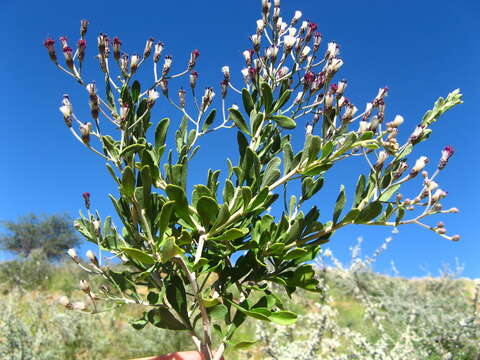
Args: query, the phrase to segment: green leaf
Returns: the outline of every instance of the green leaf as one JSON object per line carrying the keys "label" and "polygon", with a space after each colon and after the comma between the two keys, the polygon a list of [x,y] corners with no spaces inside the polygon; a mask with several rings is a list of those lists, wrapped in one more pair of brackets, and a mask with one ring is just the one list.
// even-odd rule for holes
{"label": "green leaf", "polygon": [[363,198],[363,195],[365,191],[366,178],[365,177],[363,174],[361,174],[357,182],[355,193],[355,198],[353,203],[353,207],[355,207],[359,205]]}
{"label": "green leaf", "polygon": [[449,93],[446,99],[440,97],[435,103],[433,109],[426,112],[423,118],[421,125],[427,127],[434,122],[438,120],[441,115],[453,107],[459,104],[463,103],[462,98],[462,94],[460,93],[460,89],[457,89],[450,93]]}
{"label": "green leaf", "polygon": [[133,152],[133,153],[137,153],[144,149],[146,145],[144,144],[140,144],[136,143],[138,144],[132,144],[126,147],[121,151],[120,156],[122,157],[126,157],[128,153],[129,154]]}
{"label": "green leaf", "polygon": [[379,201],[374,201],[369,204],[363,209],[361,211],[359,215],[355,221],[356,224],[359,224],[366,223],[376,218],[382,211],[382,203]]}
{"label": "green leaf", "polygon": [[215,237],[209,237],[208,239],[211,241],[225,242],[229,242],[245,236],[249,233],[249,229],[245,228],[231,228],[226,231],[220,235]]}
{"label": "green leaf", "polygon": [[183,282],[181,278],[176,275],[174,275],[169,278],[169,280],[166,284],[166,295],[169,302],[172,306],[180,315],[185,321],[189,321],[186,294]]}
{"label": "green leaf", "polygon": [[349,223],[354,222],[360,213],[360,210],[356,208],[354,208],[350,210],[341,222],[344,223]]}
{"label": "green leaf", "polygon": [[266,114],[269,114],[272,108],[273,100],[272,90],[268,84],[269,83],[262,83],[261,86],[262,96]]}
{"label": "green leaf", "polygon": [[279,167],[281,163],[281,159],[277,157],[273,157],[267,165],[265,171],[263,175],[263,179],[261,184],[261,188],[266,187],[272,184],[277,180],[279,179],[281,174],[279,168]]}
{"label": "green leaf", "polygon": [[138,100],[141,90],[140,83],[136,80],[135,80],[132,85],[131,89],[132,99],[133,103],[136,103]]}
{"label": "green leaf", "polygon": [[162,307],[158,307],[149,311],[147,314],[148,321],[158,328],[173,330],[185,330],[188,328],[184,324],[176,319],[167,309]]}
{"label": "green leaf", "polygon": [[105,88],[107,100],[110,106],[115,110],[116,110],[115,105],[115,99],[113,95],[113,93],[111,89],[111,85],[109,79],[109,75],[106,74],[105,77]]}
{"label": "green leaf", "polygon": [[246,122],[241,113],[237,110],[233,108],[230,108],[229,111],[231,119],[233,120],[235,124],[240,130],[249,135],[251,135],[246,123]]}
{"label": "green leaf", "polygon": [[308,253],[308,251],[302,248],[297,248],[288,252],[283,258],[285,260],[292,260],[297,258],[303,256]]}
{"label": "green leaf", "polygon": [[211,230],[213,234],[214,228],[215,229],[223,225],[230,217],[230,213],[228,208],[228,204],[225,203],[220,206],[218,215],[214,224]]}
{"label": "green leaf", "polygon": [[163,118],[158,124],[155,131],[155,149],[158,154],[159,149],[165,144],[165,143],[167,132],[169,126],[170,120],[167,118]]}
{"label": "green leaf", "polygon": [[130,166],[125,167],[125,168],[122,173],[122,183],[121,187],[124,194],[129,197],[132,197],[134,193],[135,187],[135,178],[132,170]]}
{"label": "green leaf", "polygon": [[155,226],[158,226],[159,231],[160,235],[159,235],[161,239],[163,235],[169,224],[172,212],[173,212],[175,206],[175,202],[173,201],[168,201],[163,205],[159,215],[157,217],[155,221]]}
{"label": "green leaf", "polygon": [[411,153],[413,149],[413,146],[410,142],[396,157],[396,159],[401,159],[407,156]]}
{"label": "green leaf", "polygon": [[121,252],[122,251],[128,256],[140,262],[141,264],[146,265],[151,265],[155,264],[155,259],[150,255],[138,249],[133,248],[121,247],[120,248]]}
{"label": "green leaf", "polygon": [[147,318],[146,317],[146,313],[144,313],[142,318],[130,321],[129,322],[129,323],[134,329],[139,330],[143,329],[148,323],[149,322]]}
{"label": "green leaf", "polygon": [[242,89],[242,98],[244,107],[247,114],[250,114],[251,112],[254,108],[254,103],[252,98],[250,94],[246,88]]}
{"label": "green leaf", "polygon": [[292,119],[286,116],[282,115],[274,115],[270,118],[274,121],[281,127],[287,129],[294,129],[296,126],[297,125],[295,121]]}
{"label": "green leaf", "polygon": [[216,116],[216,109],[213,109],[207,117],[202,127],[202,132],[206,131],[213,123]]}
{"label": "green leaf", "polygon": [[346,200],[345,189],[343,185],[341,185],[340,190],[340,192],[337,198],[336,203],[334,210],[333,217],[333,224],[336,224],[343,209],[346,203]]}
{"label": "green leaf", "polygon": [[324,178],[318,178],[318,179],[314,181],[312,177],[306,177],[302,179],[302,202],[305,201],[309,199],[319,191],[322,187],[324,182]]}
{"label": "green leaf", "polygon": [[401,184],[397,184],[392,186],[379,197],[379,201],[389,201],[392,195],[400,188]]}
{"label": "green leaf", "polygon": [[284,175],[288,173],[292,168],[292,165],[294,156],[292,148],[290,142],[286,142],[284,146],[283,147],[283,154],[284,162],[283,169]]}
{"label": "green leaf", "polygon": [[168,262],[171,259],[175,256],[183,253],[183,251],[175,242],[175,237],[171,236],[164,238],[160,245],[160,252],[161,262],[164,263]]}
{"label": "green leaf", "polygon": [[193,227],[195,227],[195,224],[192,219],[190,215],[188,202],[184,191],[181,187],[177,185],[170,184],[166,186],[165,191],[170,200],[174,200],[176,205],[175,212],[177,216],[181,218]]}
{"label": "green leaf", "polygon": [[243,350],[249,348],[257,343],[259,341],[254,341],[245,340],[235,343],[229,343],[229,344],[233,349],[238,350]]}
{"label": "green leaf", "polygon": [[334,146],[332,142],[330,141],[328,141],[322,148],[322,154],[320,159],[323,159],[327,157],[333,152]]}
{"label": "green leaf", "polygon": [[217,202],[211,197],[202,196],[198,201],[196,207],[199,215],[204,226],[209,226],[207,225],[213,224],[218,214],[219,210]]}
{"label": "green leaf", "polygon": [[291,325],[295,323],[297,319],[297,314],[294,313],[289,311],[275,311],[277,312],[272,312],[269,318],[271,321],[280,325]]}
{"label": "green leaf", "polygon": [[218,304],[214,306],[209,308],[208,307],[208,312],[211,318],[214,319],[218,320],[224,318],[227,313],[228,313],[228,309],[225,305],[221,304]]}
{"label": "green leaf", "polygon": [[289,90],[284,91],[280,97],[275,103],[274,105],[273,112],[275,112],[281,109],[289,99],[293,91],[292,89],[287,89]]}

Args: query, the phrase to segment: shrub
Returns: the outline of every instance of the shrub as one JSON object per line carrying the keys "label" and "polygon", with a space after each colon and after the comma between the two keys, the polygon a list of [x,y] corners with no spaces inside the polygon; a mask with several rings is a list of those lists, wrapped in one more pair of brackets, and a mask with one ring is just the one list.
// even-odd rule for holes
{"label": "shrub", "polygon": [[[453,153],[452,147],[445,147],[432,175],[426,171],[427,157],[420,156],[409,166],[410,156],[416,145],[428,138],[432,131],[431,126],[445,112],[462,101],[459,89],[440,99],[425,115],[403,145],[396,138],[403,119],[399,114],[386,123],[385,104],[388,88],[381,88],[362,113],[345,97],[347,82],[333,80],[343,64],[337,43],[329,42],[323,55],[319,52],[321,39],[314,22],[304,22],[296,26],[302,14],[297,11],[289,24],[280,19],[280,1],[262,0],[262,17],[257,23],[257,32],[250,37],[253,49],[243,52],[246,66],[242,71],[244,86],[241,91],[234,85],[229,66],[223,67],[219,121],[214,107],[215,91],[209,86],[200,98],[196,88],[198,74],[194,70],[200,52],[192,51],[185,69],[174,74],[171,56],[166,56],[160,70],[158,64],[165,44],[148,39],[142,55],[121,53],[122,42],[116,37],[111,42],[105,34],[98,35],[98,59],[105,82],[86,83],[82,76],[88,22],[82,21],[77,51],[73,52],[65,36],[60,38],[66,67],[59,64],[52,38],[45,41],[49,56],[56,66],[87,89],[93,124],[78,119],[69,97],[65,95],[60,108],[67,128],[80,143],[106,161],[108,170],[119,189],[118,196],[109,195],[124,228],[119,232],[110,219],[90,210],[90,193],[83,193],[87,212],[76,221],[76,228],[90,241],[122,258],[126,267],[122,273],[102,264],[93,251],[88,254],[91,264],[86,270],[104,277],[111,285],[102,295],[94,294],[88,283],[81,283],[95,313],[99,300],[142,304],[148,307],[142,317],[132,324],[141,329],[149,323],[162,328],[187,331],[205,358],[218,360],[226,347],[246,347],[250,342],[232,340],[237,329],[250,317],[283,325],[294,324],[298,315],[288,310],[269,284],[280,284],[289,295],[299,288],[320,292],[314,269],[310,263],[338,229],[351,224],[390,226],[417,224],[451,240],[459,240],[459,235],[447,235],[444,224],[428,225],[425,221],[430,215],[457,212],[455,208],[443,209],[441,203],[446,193],[437,186],[436,177],[444,169]],[[198,139],[211,133],[231,129],[237,132],[238,159],[226,159],[228,171],[219,196],[219,170],[208,170],[206,185],[195,179],[191,196],[187,196],[188,167],[199,149]],[[321,220],[317,207],[306,209],[305,202],[320,191],[329,168],[346,159],[365,160],[371,171],[360,175],[349,210],[345,210],[347,190],[342,186],[331,216]],[[163,98],[176,109],[182,118],[175,130],[175,145],[167,149],[166,136],[171,123],[168,117],[156,122],[153,134],[147,132],[153,124],[154,111]],[[142,86],[135,78],[151,54],[153,58],[153,81]],[[418,194],[406,199],[399,192],[403,184],[415,180],[420,173],[423,178]],[[293,130],[302,119],[307,123],[302,137],[303,145],[299,150],[292,147]],[[283,195],[284,211],[276,217],[270,215],[268,208]],[[191,88],[192,101],[182,87],[176,92],[171,84],[185,77],[184,86]],[[66,308],[73,308],[72,303],[65,299]],[[76,262],[79,257],[71,250],[70,254]],[[214,344],[213,334],[217,335],[218,343]]]}

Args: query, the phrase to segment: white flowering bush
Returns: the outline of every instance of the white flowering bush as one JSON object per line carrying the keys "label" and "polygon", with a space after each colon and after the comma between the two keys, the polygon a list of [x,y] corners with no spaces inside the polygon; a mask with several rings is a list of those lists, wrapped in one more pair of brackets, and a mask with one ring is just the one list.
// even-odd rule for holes
{"label": "white flowering bush", "polygon": [[[427,171],[428,159],[424,156],[411,157],[415,147],[431,135],[433,125],[443,113],[462,101],[459,89],[439,99],[416,125],[406,143],[400,144],[397,138],[403,117],[385,115],[387,88],[381,88],[361,113],[346,95],[347,80],[336,80],[343,64],[337,43],[331,42],[324,47],[315,23],[302,20],[299,11],[287,21],[280,16],[280,1],[262,0],[262,12],[248,49],[244,53],[243,85],[233,84],[229,66],[222,67],[223,78],[219,90],[209,87],[199,95],[195,66],[201,53],[197,50],[192,51],[185,66],[176,73],[173,58],[167,55],[159,67],[165,45],[149,38],[141,54],[125,54],[121,40],[101,33],[96,40],[102,82],[87,82],[82,72],[86,59],[87,21],[81,21],[80,38],[74,52],[65,36],[60,39],[65,65],[61,65],[57,57],[54,40],[46,39],[45,45],[54,64],[87,90],[92,122],[78,118],[68,94],[64,97],[60,108],[67,128],[80,143],[103,159],[119,193],[110,197],[123,226],[120,230],[111,220],[90,209],[90,193],[83,194],[87,211],[74,223],[78,230],[100,249],[120,257],[126,267],[120,272],[107,266],[92,251],[87,254],[91,262],[84,270],[105,278],[110,285],[98,291],[85,282],[80,283],[90,303],[75,307],[66,297],[63,302],[68,309],[98,312],[102,302],[143,304],[145,314],[132,323],[138,330],[149,324],[162,328],[189,333],[198,350],[208,359],[220,359],[226,347],[246,347],[250,342],[232,340],[237,330],[249,317],[282,325],[292,325],[298,316],[286,308],[280,296],[271,290],[270,284],[278,284],[290,295],[300,288],[315,292],[320,291],[314,269],[310,263],[338,229],[356,224],[396,227],[414,223],[450,240],[458,240],[460,236],[447,234],[444,224],[430,225],[426,220],[434,214],[457,212],[456,208],[445,209],[441,204],[447,193],[439,187],[437,178],[453,154],[453,148],[446,146],[432,172]],[[198,139],[219,131],[236,131],[238,141],[238,159],[226,159],[226,179],[220,185],[218,169],[205,169],[207,183],[201,183],[187,171],[199,150]],[[305,202],[316,197],[333,166],[348,159],[367,162],[370,172],[360,175],[347,208],[347,190],[342,186],[333,210],[321,218],[317,207],[306,208]],[[401,192],[402,185],[420,178],[418,192],[406,198]],[[179,121],[162,118],[162,107],[169,105],[178,111]],[[268,213],[270,205],[282,198],[283,212],[274,217]],[[152,72],[152,80],[141,85],[136,76],[143,70]],[[293,136],[302,136],[303,146],[297,150],[291,145]],[[165,142],[170,131],[174,131],[174,145]],[[73,248],[69,253],[75,262],[80,261]],[[305,131],[293,131],[299,124]]]}
{"label": "white flowering bush", "polygon": [[[309,304],[307,314],[301,317],[293,332],[283,327],[268,327],[258,324],[257,333],[263,347],[259,350],[266,355],[261,359],[300,359],[304,360],[325,359],[337,360],[358,359],[418,360],[431,359],[477,359],[480,354],[478,347],[480,339],[480,283],[458,279],[461,270],[456,272],[447,269],[437,278],[404,279],[376,274],[371,270],[371,265],[386,248],[391,239],[387,240],[371,257],[361,258],[360,253],[360,243],[352,250],[352,263],[347,267],[343,266],[328,249],[319,256],[317,272],[324,295]],[[363,317],[360,327],[344,321],[339,311],[341,302],[351,298],[350,304],[361,304]],[[351,308],[347,314],[347,320],[352,321],[355,313]],[[336,296],[330,296],[330,289],[335,289]]]}

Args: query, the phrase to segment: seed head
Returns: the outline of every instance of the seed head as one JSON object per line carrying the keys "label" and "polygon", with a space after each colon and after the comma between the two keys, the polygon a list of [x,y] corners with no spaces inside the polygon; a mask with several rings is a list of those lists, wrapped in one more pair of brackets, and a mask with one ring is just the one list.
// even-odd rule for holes
{"label": "seed head", "polygon": [[151,53],[152,48],[154,40],[154,38],[149,38],[146,42],[145,48],[144,49],[143,56],[145,59],[149,57]]}
{"label": "seed head", "polygon": [[58,298],[58,303],[65,307],[66,308],[70,310],[74,309],[73,308],[73,306],[67,296],[62,296]]}
{"label": "seed head", "polygon": [[89,192],[86,192],[82,193],[82,195],[83,198],[85,203],[85,206],[88,210],[90,207],[90,194]]}
{"label": "seed head", "polygon": [[86,20],[84,19],[80,21],[80,36],[83,38],[87,32],[89,22]]}
{"label": "seed head", "polygon": [[302,16],[302,12],[297,10],[298,11],[295,11],[294,17],[292,19],[291,24],[292,26],[296,24],[300,19]]}
{"label": "seed head", "polygon": [[118,37],[114,37],[113,42],[113,51],[114,59],[117,61],[119,61],[120,57],[120,48],[122,44],[122,43]]}
{"label": "seed head", "polygon": [[415,177],[420,171],[422,171],[424,167],[425,167],[429,160],[428,159],[426,156],[421,156],[420,158],[416,160],[416,162],[414,166],[411,170],[410,175],[411,177]]}
{"label": "seed head", "polygon": [[195,67],[196,63],[197,60],[200,55],[200,54],[199,50],[196,49],[191,52],[189,63],[188,66],[188,70],[192,70]]}
{"label": "seed head", "polygon": [[89,259],[92,264],[98,267],[99,263],[98,264],[98,260],[94,253],[90,250],[89,249],[86,253],[86,257]]}
{"label": "seed head", "polygon": [[172,56],[168,55],[165,58],[165,59],[162,71],[162,76],[166,76],[168,73],[171,67],[173,59]]}
{"label": "seed head", "polygon": [[79,262],[79,260],[76,250],[72,248],[68,249],[67,253],[71,258],[74,262],[78,264]]}
{"label": "seed head", "polygon": [[198,78],[198,73],[196,71],[192,71],[189,76],[189,80],[190,86],[192,89],[195,89]]}
{"label": "seed head", "polygon": [[134,54],[131,56],[130,63],[130,71],[132,75],[136,72],[140,60],[140,56],[138,54]]}
{"label": "seed head", "polygon": [[85,145],[89,146],[90,138],[90,133],[92,128],[92,124],[89,122],[81,124],[80,125],[80,132],[81,138]]}
{"label": "seed head", "polygon": [[155,44],[154,51],[154,62],[156,63],[159,61],[161,54],[162,53],[164,48],[164,44],[161,42],[157,42],[159,43]]}
{"label": "seed head", "polygon": [[441,158],[438,167],[439,170],[442,170],[447,164],[451,156],[452,157],[454,153],[455,152],[453,147],[451,146],[447,146],[442,150],[441,154]]}
{"label": "seed head", "polygon": [[89,281],[84,280],[80,280],[79,285],[80,289],[87,294],[91,293],[90,292],[90,286],[88,282]]}

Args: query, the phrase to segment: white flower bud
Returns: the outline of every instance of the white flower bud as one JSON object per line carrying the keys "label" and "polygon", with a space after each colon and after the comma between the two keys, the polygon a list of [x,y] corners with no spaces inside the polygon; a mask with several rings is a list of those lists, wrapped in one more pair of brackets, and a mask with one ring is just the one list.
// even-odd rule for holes
{"label": "white flower bud", "polygon": [[74,308],[73,307],[69,299],[65,296],[60,296],[62,297],[58,298],[58,303],[62,305],[68,309],[70,310]]}
{"label": "white flower bud", "polygon": [[432,191],[436,189],[437,187],[438,189],[438,183],[436,183],[436,182],[432,180],[433,181],[429,181],[427,187],[429,191]]}
{"label": "white flower bud", "polygon": [[299,21],[302,16],[302,12],[297,10],[297,12],[296,10],[293,18],[292,21],[292,25],[293,25]]}
{"label": "white flower bud", "polygon": [[303,58],[307,56],[311,50],[312,49],[308,46],[305,46],[302,51],[301,56]]}
{"label": "white flower bud", "polygon": [[387,152],[382,150],[382,151],[379,152],[378,156],[377,161],[374,166],[377,169],[381,168],[383,165],[388,156]]}
{"label": "white flower bud", "polygon": [[337,59],[333,59],[331,64],[330,66],[330,70],[333,72],[337,72],[343,65],[343,60],[336,58]]}
{"label": "white flower bud", "polygon": [[394,119],[391,123],[392,126],[396,128],[397,127],[398,127],[404,122],[404,118],[400,115],[396,115]]}
{"label": "white flower bud", "polygon": [[286,22],[280,21],[279,20],[280,27],[279,25],[280,31],[281,33],[285,32],[288,27],[288,24]]}
{"label": "white flower bud", "polygon": [[342,80],[338,83],[338,87],[336,93],[339,94],[343,94],[347,85],[347,81],[346,80]]}
{"label": "white flower bud", "polygon": [[254,47],[254,48],[258,49],[259,46],[261,41],[261,35],[257,34],[255,34],[251,36],[251,40]]}
{"label": "white flower bud", "polygon": [[148,98],[147,100],[151,107],[155,102],[159,97],[160,96],[158,92],[153,89],[152,89],[148,91]]}
{"label": "white flower bud", "polygon": [[343,96],[342,95],[338,101],[338,105],[339,107],[343,107],[344,103],[345,105],[346,98]]}
{"label": "white flower bud", "polygon": [[229,81],[230,79],[230,70],[229,66],[223,66],[222,68],[222,72],[226,81]]}
{"label": "white flower bud", "polygon": [[89,281],[84,280],[80,280],[79,286],[82,291],[88,294],[89,292],[90,294],[90,286],[88,282]]}
{"label": "white flower bud", "polygon": [[76,302],[72,304],[72,308],[75,310],[80,311],[86,311],[87,309],[87,305],[83,302]]}
{"label": "white flower bud", "polygon": [[288,74],[289,72],[289,68],[287,66],[283,66],[279,71],[277,74],[279,78],[281,78]]}
{"label": "white flower bud", "polygon": [[413,132],[410,137],[410,141],[412,142],[416,142],[423,134],[424,133],[424,129],[421,125],[417,126]]}
{"label": "white flower bud", "polygon": [[59,109],[61,112],[64,118],[64,119],[68,119],[72,114],[73,110],[71,105],[64,105],[59,108]]}
{"label": "white flower bud", "polygon": [[90,96],[94,96],[96,93],[96,87],[95,83],[90,83],[86,85],[86,89]]}
{"label": "white flower bud", "polygon": [[248,66],[249,64],[250,66],[251,60],[251,51],[249,50],[245,50],[243,53],[243,55]]}
{"label": "white flower bud", "polygon": [[241,70],[241,72],[244,78],[247,79],[248,79],[249,75],[249,69],[247,68],[245,68]]}
{"label": "white flower bud", "polygon": [[164,44],[162,42],[158,42],[154,47],[154,61],[155,63],[159,61],[161,54],[162,53],[164,48]]}
{"label": "white flower bud", "polygon": [[72,259],[75,263],[79,263],[79,260],[76,250],[72,248],[69,248],[67,252],[68,254]]}
{"label": "white flower bud", "polygon": [[90,260],[93,265],[98,266],[98,260],[94,253],[90,250],[89,249],[86,253],[86,257]]}
{"label": "white flower bud", "polygon": [[258,19],[260,20],[257,20],[256,25],[257,23],[257,32],[261,33],[264,29],[265,27],[265,23],[262,19]]}
{"label": "white flower bud", "polygon": [[306,129],[306,133],[307,135],[312,133],[313,127],[311,124],[307,124]]}
{"label": "white flower bud", "polygon": [[139,55],[135,54],[133,56],[132,54],[130,65],[130,70],[132,74],[136,72],[140,58]]}
{"label": "white flower bud", "polygon": [[288,34],[290,36],[295,36],[297,31],[297,29],[292,27],[290,29],[289,27]]}
{"label": "white flower bud", "polygon": [[429,160],[428,159],[426,156],[421,156],[416,162],[414,166],[411,171],[411,173],[415,173],[416,174],[423,170],[424,166],[425,167]]}
{"label": "white flower bud", "polygon": [[325,107],[326,109],[330,109],[333,105],[334,98],[332,94],[327,94],[325,97]]}
{"label": "white flower bud", "polygon": [[447,196],[447,193],[444,191],[440,189],[437,189],[433,195],[432,194],[432,199],[434,202],[438,202],[441,199]]}
{"label": "white flower bud", "polygon": [[284,44],[287,51],[291,50],[292,48],[295,44],[297,39],[296,38],[296,37],[289,35],[288,35],[284,37]]}
{"label": "white flower bud", "polygon": [[300,91],[297,95],[294,101],[296,104],[300,103],[303,97],[303,91]]}
{"label": "white flower bud", "polygon": [[163,76],[167,75],[171,67],[173,59],[171,56],[166,56],[165,59],[164,64],[162,70],[162,74]]}
{"label": "white flower bud", "polygon": [[366,113],[370,113],[371,112],[373,108],[373,104],[369,102],[369,103],[366,104],[366,108],[364,112]]}
{"label": "white flower bud", "polygon": [[361,135],[362,134],[369,130],[370,126],[370,122],[369,124],[368,122],[363,120],[359,122],[359,127],[358,131]]}
{"label": "white flower bud", "polygon": [[327,44],[327,49],[325,57],[329,58],[333,58],[337,56],[339,52],[338,48],[338,44],[334,42],[331,42]]}
{"label": "white flower bud", "polygon": [[303,21],[301,25],[300,30],[301,33],[305,32],[308,27],[309,22],[307,21]]}
{"label": "white flower bud", "polygon": [[239,109],[238,105],[234,104],[232,104],[231,108],[236,110],[240,110]]}

